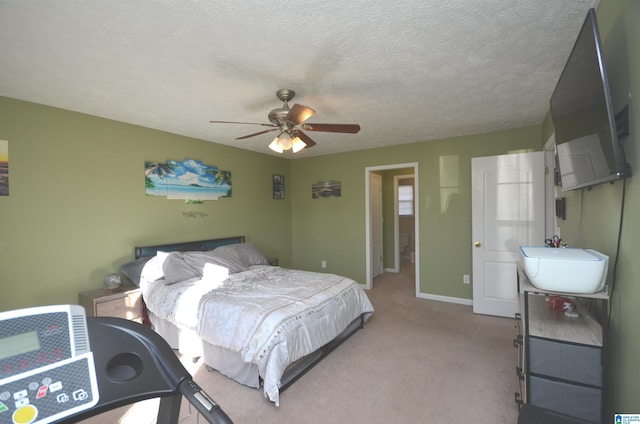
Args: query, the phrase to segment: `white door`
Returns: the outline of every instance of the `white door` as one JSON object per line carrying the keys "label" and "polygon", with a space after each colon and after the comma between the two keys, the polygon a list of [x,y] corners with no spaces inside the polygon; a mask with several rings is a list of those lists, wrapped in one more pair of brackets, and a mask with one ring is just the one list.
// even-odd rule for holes
{"label": "white door", "polygon": [[519,247],[529,245],[544,246],[545,214],[544,181],[544,152],[535,152],[488,157],[472,158],[472,193],[473,311],[477,313],[509,317],[513,317],[518,308],[516,262],[520,258]]}
{"label": "white door", "polygon": [[371,259],[372,269],[371,273],[372,279],[381,274],[383,269],[382,238],[383,221],[382,212],[382,178],[380,174],[370,173],[370,187],[371,235]]}

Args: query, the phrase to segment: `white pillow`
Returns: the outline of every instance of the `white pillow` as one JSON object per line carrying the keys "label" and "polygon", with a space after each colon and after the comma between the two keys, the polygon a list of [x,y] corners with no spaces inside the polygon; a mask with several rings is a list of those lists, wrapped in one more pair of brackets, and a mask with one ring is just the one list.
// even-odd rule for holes
{"label": "white pillow", "polygon": [[155,257],[154,257],[147,262],[142,270],[140,279],[141,283],[147,283],[152,282],[164,277],[163,268],[163,264],[169,254],[168,252],[164,252],[158,251]]}

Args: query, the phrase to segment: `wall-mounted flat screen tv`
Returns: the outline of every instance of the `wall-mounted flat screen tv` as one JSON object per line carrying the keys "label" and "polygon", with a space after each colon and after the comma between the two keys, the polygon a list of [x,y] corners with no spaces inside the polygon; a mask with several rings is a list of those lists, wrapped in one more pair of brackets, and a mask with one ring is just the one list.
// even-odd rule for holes
{"label": "wall-mounted flat screen tv", "polygon": [[595,11],[590,9],[550,101],[551,115],[554,126],[557,158],[561,185],[563,191],[586,187],[623,178],[631,175],[630,167],[625,161],[623,149],[618,139],[615,120]]}

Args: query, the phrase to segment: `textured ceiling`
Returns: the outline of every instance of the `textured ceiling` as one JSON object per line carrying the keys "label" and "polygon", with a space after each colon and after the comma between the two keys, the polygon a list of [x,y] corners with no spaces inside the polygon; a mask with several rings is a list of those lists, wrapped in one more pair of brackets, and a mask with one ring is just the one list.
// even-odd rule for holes
{"label": "textured ceiling", "polygon": [[281,88],[291,88],[298,94],[290,104],[299,103],[317,110],[310,123],[359,123],[362,128],[358,134],[308,133],[318,144],[295,155],[305,157],[540,124],[547,112],[549,99],[589,7],[597,7],[598,0],[337,0],[180,0],[60,0],[0,0],[0,95],[35,102],[273,155],[267,147],[274,133],[238,140],[234,138],[265,129],[254,125],[210,124],[209,119],[268,123],[267,112],[282,105],[274,93]]}

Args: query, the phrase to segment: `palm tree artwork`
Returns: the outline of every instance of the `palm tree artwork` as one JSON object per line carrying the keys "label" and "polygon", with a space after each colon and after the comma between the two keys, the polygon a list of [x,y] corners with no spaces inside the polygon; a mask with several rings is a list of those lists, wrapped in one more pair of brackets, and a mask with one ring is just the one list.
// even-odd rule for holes
{"label": "palm tree artwork", "polygon": [[164,196],[168,199],[180,199],[192,203],[198,203],[207,200],[216,200],[221,197],[231,197],[231,172],[221,170],[214,166],[205,164],[201,161],[192,159],[186,159],[182,161],[169,160],[165,163],[145,161],[145,191],[146,195]]}

